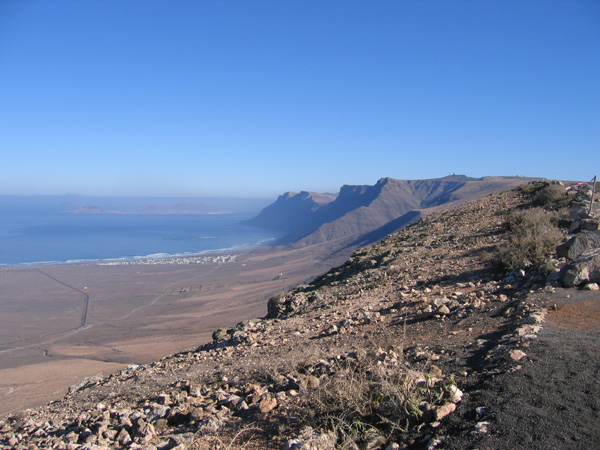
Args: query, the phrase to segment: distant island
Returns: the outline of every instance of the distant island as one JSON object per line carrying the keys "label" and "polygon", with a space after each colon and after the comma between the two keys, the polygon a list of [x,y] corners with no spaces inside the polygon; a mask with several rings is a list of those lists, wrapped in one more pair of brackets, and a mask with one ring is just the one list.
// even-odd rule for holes
{"label": "distant island", "polygon": [[74,214],[130,214],[144,215],[148,214],[155,215],[170,215],[181,214],[190,215],[213,214],[232,214],[236,212],[232,210],[225,210],[213,209],[202,204],[192,203],[186,204],[178,204],[171,207],[153,206],[144,209],[132,210],[125,210],[105,209],[95,206],[83,206],[67,212]]}
{"label": "distant island", "polygon": [[40,213],[67,214],[102,215],[112,214],[149,215],[183,215],[232,214],[236,213],[255,215],[274,200],[270,198],[220,197],[150,197],[112,196],[93,196],[73,194],[66,195],[0,195],[0,210],[6,213]]}

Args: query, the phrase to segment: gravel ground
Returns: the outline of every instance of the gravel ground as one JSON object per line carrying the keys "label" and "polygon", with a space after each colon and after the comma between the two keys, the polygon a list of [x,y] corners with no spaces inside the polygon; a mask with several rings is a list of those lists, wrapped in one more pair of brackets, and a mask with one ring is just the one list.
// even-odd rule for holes
{"label": "gravel ground", "polygon": [[[600,293],[587,291],[559,290],[554,297],[541,300],[557,304],[556,311],[550,313],[542,331],[527,351],[527,360],[522,365],[522,370],[509,374],[503,374],[488,378],[468,396],[468,401],[462,404],[463,419],[470,419],[471,424],[477,421],[489,421],[488,434],[473,434],[464,428],[467,421],[460,421],[458,415],[449,423],[448,436],[438,448],[451,449],[548,449],[552,448],[569,449],[585,449],[600,448],[600,325],[594,312],[600,310]],[[486,405],[487,409],[482,416],[476,413],[476,407]],[[579,318],[575,323],[573,317]]]}

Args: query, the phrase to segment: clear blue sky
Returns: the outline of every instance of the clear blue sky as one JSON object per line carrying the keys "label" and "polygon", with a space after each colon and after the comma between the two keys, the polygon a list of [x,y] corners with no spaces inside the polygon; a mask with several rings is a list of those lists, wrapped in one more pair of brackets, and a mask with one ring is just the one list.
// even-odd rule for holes
{"label": "clear blue sky", "polygon": [[516,174],[588,181],[600,168],[600,1],[447,1],[247,1],[51,1],[0,1],[0,194],[53,194],[271,197],[288,190],[336,192],[342,184],[372,184],[384,176],[407,179],[432,178],[457,173],[475,176]]}

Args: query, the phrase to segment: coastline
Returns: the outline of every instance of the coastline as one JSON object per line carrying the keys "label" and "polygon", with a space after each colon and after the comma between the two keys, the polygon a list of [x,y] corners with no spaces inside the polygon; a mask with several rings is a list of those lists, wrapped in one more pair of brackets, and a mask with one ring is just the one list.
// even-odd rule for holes
{"label": "coastline", "polygon": [[239,224],[250,215],[245,213],[189,215],[111,215],[107,214],[85,215],[74,215],[38,212],[29,214],[9,212],[0,219],[0,267],[17,267],[67,265],[173,258],[188,258],[227,253],[237,253],[270,244],[279,237],[280,233],[255,227],[246,226]]}
{"label": "coastline", "polygon": [[[37,406],[62,397],[70,385],[84,377],[101,373],[107,375],[131,364],[146,364],[187,348],[194,348],[209,341],[214,330],[220,327],[231,327],[243,320],[265,316],[268,298],[325,272],[346,259],[348,255],[337,254],[331,257],[331,247],[321,246],[299,249],[272,248],[262,245],[232,253],[213,253],[209,255],[143,259],[130,261],[17,266],[0,266],[0,305],[4,304],[6,313],[0,317],[0,404],[0,416],[25,408]],[[89,296],[89,309],[85,326],[81,326],[85,296]]]}
{"label": "coastline", "polygon": [[133,265],[156,264],[203,264],[216,262],[220,263],[231,262],[237,257],[237,253],[241,253],[251,251],[260,248],[271,248],[267,243],[275,241],[276,238],[270,238],[256,243],[225,248],[204,250],[195,252],[173,253],[175,254],[159,253],[140,256],[130,256],[106,258],[84,259],[77,259],[61,261],[40,261],[17,263],[0,263],[0,269],[5,268],[21,268],[47,266],[78,265]]}
{"label": "coastline", "polygon": [[113,266],[120,265],[165,265],[178,264],[182,265],[191,264],[221,264],[235,262],[237,255],[225,254],[218,254],[211,256],[191,256],[183,257],[171,256],[163,258],[154,258],[119,261],[109,261],[96,263],[99,265]]}

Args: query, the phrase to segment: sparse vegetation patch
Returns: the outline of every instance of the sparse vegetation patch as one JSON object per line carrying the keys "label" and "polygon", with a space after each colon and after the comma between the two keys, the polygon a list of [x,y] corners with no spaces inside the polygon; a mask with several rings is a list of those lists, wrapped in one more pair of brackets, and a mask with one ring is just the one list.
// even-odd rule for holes
{"label": "sparse vegetation patch", "polygon": [[535,192],[534,205],[551,209],[556,209],[567,206],[570,199],[564,186],[560,184],[548,184]]}
{"label": "sparse vegetation patch", "polygon": [[534,208],[530,209],[512,212],[508,217],[506,224],[509,234],[507,243],[498,248],[498,262],[500,266],[510,269],[519,266],[530,266],[543,261],[555,252],[556,247],[563,238],[563,234],[552,221],[555,216],[541,208]]}
{"label": "sparse vegetation patch", "polygon": [[301,426],[317,427],[336,437],[336,448],[345,449],[356,448],[357,443],[365,448],[376,442],[385,443],[399,438],[410,429],[421,424],[433,422],[441,418],[442,408],[449,409],[447,405],[459,402],[462,394],[456,386],[452,377],[446,378],[415,370],[404,360],[399,348],[383,351],[381,347],[371,354],[351,357],[325,364],[302,368],[301,371],[308,373],[303,379],[301,394],[294,414]]}

